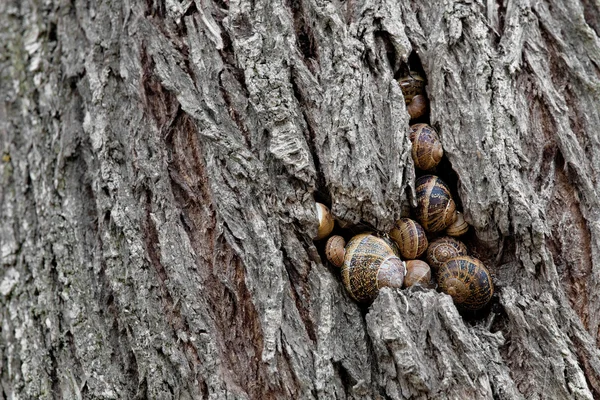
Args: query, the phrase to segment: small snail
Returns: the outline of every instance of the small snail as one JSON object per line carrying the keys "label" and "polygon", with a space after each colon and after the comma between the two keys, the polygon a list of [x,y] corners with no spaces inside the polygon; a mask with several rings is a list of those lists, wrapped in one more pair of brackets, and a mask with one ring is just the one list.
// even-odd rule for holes
{"label": "small snail", "polygon": [[438,135],[434,128],[425,123],[419,123],[411,126],[409,130],[409,138],[412,144],[412,150],[411,154],[416,167],[423,170],[430,170],[436,167],[442,159],[444,152]]}
{"label": "small snail", "polygon": [[319,222],[318,232],[314,239],[318,240],[322,239],[326,237],[330,234],[334,227],[334,220],[332,215],[328,207],[321,203],[317,202],[316,205]]}
{"label": "small snail", "polygon": [[418,286],[429,287],[431,278],[431,270],[428,264],[423,261],[419,260],[410,260],[405,262],[407,271],[404,280],[404,286],[407,287]]}
{"label": "small snail", "polygon": [[396,242],[402,256],[406,259],[415,259],[422,255],[427,250],[428,242],[425,232],[421,225],[409,218],[402,218],[395,223],[395,227],[389,232],[389,236]]}
{"label": "small snail", "polygon": [[343,284],[351,296],[359,302],[368,302],[376,298],[379,289],[384,286],[398,288],[402,287],[406,270],[405,266],[396,253],[392,245],[382,238],[371,234],[360,234],[353,237],[346,246],[344,260],[341,270]]}
{"label": "small snail", "polygon": [[410,71],[408,75],[399,79],[398,82],[403,93],[407,107],[407,110],[411,118],[414,119],[424,115],[427,109],[427,100],[424,94],[425,82],[424,78],[414,71]]}
{"label": "small snail", "polygon": [[428,103],[426,97],[423,95],[416,95],[411,102],[407,107],[407,111],[411,119],[415,119],[420,117],[424,115],[427,111]]}
{"label": "small snail", "polygon": [[427,250],[426,259],[430,266],[436,271],[448,260],[459,256],[467,256],[467,246],[458,240],[450,237],[441,237],[431,242]]}
{"label": "small snail", "polygon": [[416,190],[417,202],[416,215],[417,219],[425,230],[430,233],[442,231],[456,220],[456,205],[451,196],[449,188],[439,177],[432,175],[426,175],[416,179]]}
{"label": "small snail", "polygon": [[343,237],[338,235],[334,235],[329,238],[326,243],[325,250],[326,257],[334,266],[340,267],[343,265],[345,253],[345,241]]}
{"label": "small snail", "polygon": [[441,291],[452,296],[454,303],[461,308],[468,310],[477,310],[485,306],[489,301],[493,294],[493,285],[489,271],[487,269],[480,260],[469,256],[461,256],[449,260],[441,266],[438,272],[437,277],[438,286]]}
{"label": "small snail", "polygon": [[469,226],[466,222],[462,213],[457,210],[457,217],[455,222],[449,226],[446,230],[446,235],[457,237],[462,235],[468,231]]}

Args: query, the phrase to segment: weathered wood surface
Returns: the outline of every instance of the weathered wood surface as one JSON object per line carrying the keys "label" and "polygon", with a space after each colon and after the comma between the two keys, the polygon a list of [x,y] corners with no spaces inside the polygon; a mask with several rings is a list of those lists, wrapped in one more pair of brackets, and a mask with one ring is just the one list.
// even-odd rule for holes
{"label": "weathered wood surface", "polygon": [[[596,1],[453,1],[343,0],[65,1],[5,0],[0,3],[0,203],[1,311],[0,382],[4,398],[308,399],[312,398],[587,399],[600,397],[600,283],[599,208],[600,162],[600,4]],[[432,124],[439,129],[448,159],[458,178],[458,192],[467,220],[477,230],[477,251],[494,272],[497,291],[495,318],[462,319],[448,296],[431,291],[384,290],[370,308],[360,307],[347,296],[333,267],[324,262],[312,237],[316,229],[315,196],[331,204],[334,213],[349,226],[362,222],[386,231],[400,214],[402,204],[411,200],[414,175],[407,137],[408,117],[394,76],[413,50],[418,53],[428,80]]]}

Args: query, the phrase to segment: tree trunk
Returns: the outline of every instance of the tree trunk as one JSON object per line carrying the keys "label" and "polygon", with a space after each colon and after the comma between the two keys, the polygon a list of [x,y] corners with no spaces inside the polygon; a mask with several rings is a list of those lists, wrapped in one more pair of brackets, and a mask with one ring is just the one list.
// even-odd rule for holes
{"label": "tree trunk", "polygon": [[[600,399],[600,158],[600,3],[596,0],[542,1],[252,0],[82,1],[4,0],[0,2],[0,178],[0,288],[1,314],[0,379],[4,399],[313,399],[542,399]],[[409,67],[423,70],[427,80],[431,124],[439,130],[446,157],[439,171],[449,182],[472,230],[467,240],[472,252],[484,261],[494,275],[496,293],[489,308],[473,315],[460,314],[449,296],[431,290],[383,289],[372,305],[359,305],[346,294],[337,270],[323,258],[323,241],[313,241],[317,225],[314,200],[328,204],[346,234],[367,228],[388,231],[406,204],[414,204],[414,171],[407,134],[409,119],[396,78]]]}

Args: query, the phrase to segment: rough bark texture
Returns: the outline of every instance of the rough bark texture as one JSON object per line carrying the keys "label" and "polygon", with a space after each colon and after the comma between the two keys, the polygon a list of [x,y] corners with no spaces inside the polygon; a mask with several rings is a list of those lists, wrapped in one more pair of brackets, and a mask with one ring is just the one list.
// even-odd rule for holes
{"label": "rough bark texture", "polygon": [[[600,146],[600,5],[597,0],[569,1],[230,0],[102,1],[4,0],[0,2],[0,204],[1,308],[0,383],[4,399],[143,399],[280,399],[284,398],[415,399],[591,399],[600,397]],[[428,79],[431,123],[439,130],[448,160],[444,166],[474,232],[469,239],[474,251],[494,272],[497,292],[492,309],[474,316],[460,316],[449,297],[434,291],[384,290],[371,306],[359,306],[345,293],[336,270],[322,258],[322,244],[311,241],[317,227],[314,199],[326,202],[345,227],[369,226],[386,231],[400,215],[403,202],[413,202],[414,173],[407,136],[408,116],[395,77],[414,51]]]}

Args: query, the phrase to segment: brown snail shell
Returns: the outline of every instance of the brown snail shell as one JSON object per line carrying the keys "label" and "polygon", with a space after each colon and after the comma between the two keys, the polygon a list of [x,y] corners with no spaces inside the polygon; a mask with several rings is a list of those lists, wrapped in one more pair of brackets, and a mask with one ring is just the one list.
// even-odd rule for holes
{"label": "brown snail shell", "polygon": [[415,119],[420,117],[424,115],[427,111],[428,107],[428,103],[427,98],[423,95],[415,95],[407,107],[407,111],[411,119]]}
{"label": "brown snail shell", "polygon": [[462,213],[458,211],[456,212],[457,216],[456,221],[452,224],[446,229],[446,235],[457,237],[462,235],[468,231],[469,226],[466,222]]}
{"label": "brown snail shell", "polygon": [[453,258],[461,256],[465,256],[468,254],[466,245],[457,239],[450,237],[440,237],[440,238],[433,240],[428,247],[426,257],[427,261],[431,267],[436,271],[447,261]]}
{"label": "brown snail shell", "polygon": [[456,220],[456,204],[452,198],[448,186],[438,177],[434,175],[426,175],[416,179],[416,185],[417,207],[415,211],[416,218],[425,230],[430,233],[442,231]]}
{"label": "brown snail shell", "polygon": [[427,107],[427,100],[425,96],[425,80],[416,71],[410,71],[408,75],[403,77],[398,80],[399,84],[404,96],[407,110],[412,120],[425,114]]}
{"label": "brown snail shell", "polygon": [[429,287],[431,279],[431,270],[429,266],[426,262],[419,260],[410,260],[405,262],[407,271],[404,280],[404,287],[418,286]]}
{"label": "brown snail shell", "polygon": [[334,220],[332,215],[328,207],[321,203],[317,202],[316,205],[319,222],[318,232],[314,239],[318,240],[322,239],[326,237],[330,234],[334,227]]}
{"label": "brown snail shell", "polygon": [[326,243],[325,250],[326,257],[334,266],[340,267],[343,265],[345,253],[345,245],[346,243],[343,237],[338,235],[333,235],[328,239]]}
{"label": "brown snail shell", "polygon": [[438,272],[437,277],[438,286],[441,291],[450,295],[457,306],[467,310],[477,310],[485,306],[489,301],[493,294],[493,285],[490,273],[480,260],[469,256],[459,256],[451,259],[444,263]]}
{"label": "brown snail shell", "polygon": [[407,218],[402,218],[395,223],[395,227],[389,232],[389,236],[396,242],[402,256],[406,259],[414,259],[419,257],[427,250],[428,242],[424,229],[414,220]]}
{"label": "brown snail shell", "polygon": [[416,95],[424,95],[425,91],[425,79],[418,74],[418,73],[414,71],[410,71],[409,74],[397,80],[402,91],[407,105],[410,104],[413,99]]}
{"label": "brown snail shell", "polygon": [[368,302],[376,298],[380,288],[384,286],[398,288],[402,287],[406,270],[405,266],[396,253],[392,245],[382,238],[369,234],[360,234],[355,236],[348,242],[343,264],[341,270],[342,280],[351,297],[360,302]]}
{"label": "brown snail shell", "polygon": [[412,149],[411,154],[416,167],[423,170],[429,170],[435,168],[442,159],[444,152],[438,135],[434,128],[424,123],[419,123],[411,126],[409,130],[409,138],[412,144]]}

